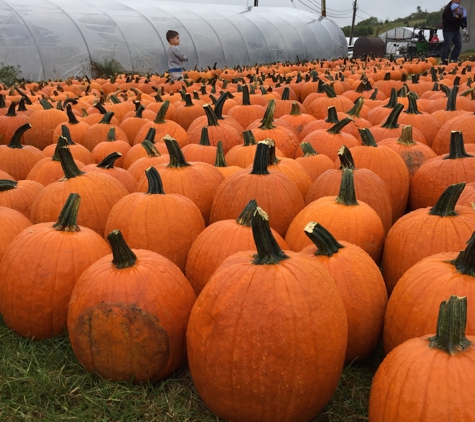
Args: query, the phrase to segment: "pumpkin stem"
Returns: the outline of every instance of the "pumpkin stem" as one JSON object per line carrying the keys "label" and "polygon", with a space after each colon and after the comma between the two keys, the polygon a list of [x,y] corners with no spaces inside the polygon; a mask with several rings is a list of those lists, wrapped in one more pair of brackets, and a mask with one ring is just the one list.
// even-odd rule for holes
{"label": "pumpkin stem", "polygon": [[336,198],[336,202],[348,206],[352,206],[359,205],[356,199],[355,189],[354,182],[353,169],[349,168],[342,168],[342,175],[339,193],[338,197]]}
{"label": "pumpkin stem", "polygon": [[209,138],[208,126],[203,126],[201,130],[201,134],[200,138],[199,145],[206,146],[211,146]]}
{"label": "pumpkin stem", "polygon": [[205,111],[207,118],[208,126],[219,126],[218,120],[217,116],[212,107],[210,104],[204,104],[203,107]]}
{"label": "pumpkin stem", "polygon": [[141,142],[142,147],[144,148],[146,152],[148,157],[157,157],[161,156],[160,152],[158,150],[154,144],[154,143],[147,139],[145,139],[145,140]]}
{"label": "pumpkin stem", "polygon": [[345,247],[339,243],[330,232],[317,222],[310,222],[305,226],[304,231],[305,233],[315,245],[318,248],[314,255],[321,255],[330,257],[334,254],[338,252],[339,249]]}
{"label": "pumpkin stem", "polygon": [[5,179],[0,179],[0,192],[5,191],[11,190],[17,187],[18,181],[9,180]]}
{"label": "pumpkin stem", "polygon": [[360,118],[360,113],[362,108],[364,104],[364,100],[363,97],[359,97],[355,100],[354,105],[349,111],[346,112],[346,113],[349,117],[358,118]]}
{"label": "pumpkin stem", "polygon": [[258,143],[256,141],[253,133],[252,130],[247,130],[243,132],[242,131],[243,137],[243,145],[246,146],[250,146],[255,145]]}
{"label": "pumpkin stem", "polygon": [[289,114],[293,116],[299,116],[301,115],[300,106],[298,102],[296,101],[292,101],[292,103],[291,110]]}
{"label": "pumpkin stem", "polygon": [[355,170],[355,166],[353,157],[350,150],[347,146],[343,145],[342,146],[338,152],[338,154],[340,161],[340,169],[346,168],[350,169]]}
{"label": "pumpkin stem", "polygon": [[17,128],[12,137],[9,144],[8,143],[8,148],[17,149],[21,149],[24,147],[21,143],[21,138],[24,133],[32,127],[29,123],[24,124],[18,128]]}
{"label": "pumpkin stem", "polygon": [[270,130],[275,128],[276,126],[273,124],[274,118],[275,107],[276,103],[274,99],[270,99],[268,104],[267,107],[261,126],[259,126],[259,129],[266,130]]}
{"label": "pumpkin stem", "polygon": [[170,102],[171,101],[167,100],[165,101],[164,101],[156,115],[156,116],[153,122],[157,124],[162,124],[166,123],[165,118],[165,116],[168,110]]}
{"label": "pumpkin stem", "polygon": [[443,301],[440,305],[438,317],[436,335],[429,338],[429,347],[442,350],[452,355],[465,350],[472,344],[466,337],[465,333],[467,318],[467,298],[453,295],[447,301]]}
{"label": "pumpkin stem", "polygon": [[122,154],[119,152],[112,152],[112,153],[106,156],[101,162],[96,165],[96,167],[105,169],[109,169],[114,168],[114,164],[118,159],[122,157]]}
{"label": "pumpkin stem", "polygon": [[240,225],[248,227],[252,227],[252,218],[257,209],[257,204],[256,200],[252,199],[248,203],[236,220],[236,223]]}
{"label": "pumpkin stem", "polygon": [[149,194],[165,194],[164,190],[163,189],[163,185],[162,180],[159,173],[156,168],[152,166],[146,169],[145,172],[148,182],[148,189],[146,193]]}
{"label": "pumpkin stem", "polygon": [[402,135],[398,138],[397,143],[407,146],[417,145],[416,144],[417,142],[413,140],[412,129],[412,125],[408,125],[403,127],[401,134]]}
{"label": "pumpkin stem", "polygon": [[464,144],[463,136],[462,132],[458,131],[451,131],[449,154],[443,158],[446,159],[455,159],[469,157],[474,157],[465,151]]}
{"label": "pumpkin stem", "polygon": [[120,230],[114,230],[106,237],[111,246],[113,258],[112,262],[117,269],[129,268],[135,265],[137,258],[135,254],[129,247],[125,241]]}
{"label": "pumpkin stem", "polygon": [[74,160],[69,147],[66,146],[58,149],[58,154],[60,161],[65,177],[65,178],[69,179],[74,178],[86,173],[81,171],[78,167]]}
{"label": "pumpkin stem", "polygon": [[105,113],[102,118],[98,123],[101,124],[110,124],[111,120],[114,115],[114,113],[113,111],[109,111]]}
{"label": "pumpkin stem", "polygon": [[80,228],[77,224],[77,217],[80,203],[81,199],[80,195],[76,193],[70,193],[61,211],[57,221],[53,226],[54,229],[58,231],[64,231],[73,232],[80,231]]}
{"label": "pumpkin stem", "polygon": [[282,250],[275,239],[271,231],[267,213],[258,206],[252,216],[251,223],[253,236],[257,251],[257,254],[254,255],[253,264],[258,265],[269,265],[276,264],[285,259],[289,258]]}
{"label": "pumpkin stem", "polygon": [[329,107],[328,108],[327,117],[325,120],[325,122],[337,124],[340,120],[338,118],[337,111],[335,107],[336,106],[331,106]]}
{"label": "pumpkin stem", "polygon": [[327,132],[333,134],[339,134],[344,127],[351,122],[354,122],[354,120],[349,117],[345,117],[337,123],[332,126],[331,128],[327,129]]}
{"label": "pumpkin stem", "polygon": [[265,175],[270,174],[267,167],[268,165],[269,144],[268,140],[258,142],[255,153],[252,170],[250,174],[254,174]]}
{"label": "pumpkin stem", "polygon": [[429,214],[433,215],[437,215],[441,217],[448,216],[454,216],[458,214],[455,211],[455,207],[458,200],[466,184],[465,182],[461,182],[463,183],[453,184],[446,188],[440,197],[435,205],[430,209]]}
{"label": "pumpkin stem", "polygon": [[299,144],[303,152],[303,157],[314,156],[319,154],[317,152],[309,142],[303,142]]}
{"label": "pumpkin stem", "polygon": [[166,134],[163,140],[165,143],[170,157],[170,161],[167,167],[179,168],[189,166],[191,165],[186,161],[182,151],[177,141],[170,136]]}
{"label": "pumpkin stem", "polygon": [[393,109],[389,115],[386,121],[381,126],[381,127],[391,129],[400,127],[397,121],[401,112],[403,111],[404,105],[400,103],[398,103]]}
{"label": "pumpkin stem", "polygon": [[465,250],[461,251],[458,255],[454,260],[450,261],[456,268],[458,272],[466,275],[470,275],[475,277],[475,231],[467,242],[467,246]]}
{"label": "pumpkin stem", "polygon": [[214,165],[216,167],[227,167],[227,166],[223,149],[222,143],[221,139],[217,144],[216,157]]}
{"label": "pumpkin stem", "polygon": [[59,154],[59,149],[68,146],[68,141],[66,137],[62,136],[60,136],[56,145],[54,153],[51,159],[53,161],[60,161]]}
{"label": "pumpkin stem", "polygon": [[378,147],[373,135],[369,128],[362,128],[358,128],[358,129],[362,142],[363,147],[364,146],[371,147]]}

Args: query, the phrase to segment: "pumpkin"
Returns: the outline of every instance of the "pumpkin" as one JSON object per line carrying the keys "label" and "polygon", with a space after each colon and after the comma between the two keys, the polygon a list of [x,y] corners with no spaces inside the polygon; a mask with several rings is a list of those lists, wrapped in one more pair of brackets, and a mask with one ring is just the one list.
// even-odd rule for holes
{"label": "pumpkin", "polygon": [[138,181],[144,176],[144,172],[148,167],[168,163],[170,159],[169,154],[161,154],[158,150],[153,142],[147,139],[145,139],[142,143],[136,145],[140,145],[141,150],[143,150],[145,155],[139,157],[138,151],[135,160],[128,165],[127,171]]}
{"label": "pumpkin", "polygon": [[[421,336],[430,331],[437,319],[438,304],[449,295],[467,296],[470,301],[474,299],[473,285],[475,270],[474,254],[475,246],[475,234],[473,233],[463,251],[443,252],[431,255],[419,261],[407,270],[397,283],[389,299],[385,317],[383,336],[383,342],[384,350],[388,353],[408,339]],[[472,335],[475,331],[475,310],[469,308],[467,324],[467,333]]]}
{"label": "pumpkin", "polygon": [[361,360],[368,356],[376,347],[380,341],[383,329],[384,315],[388,299],[385,284],[379,268],[368,254],[358,246],[344,241],[337,241],[332,234],[320,224],[312,221],[305,226],[304,231],[313,244],[306,247],[301,251],[302,254],[311,256],[325,268],[335,280],[344,303],[348,322],[348,342],[345,361],[349,363]]}
{"label": "pumpkin", "polygon": [[195,239],[205,228],[203,217],[198,207],[189,199],[179,194],[165,193],[159,173],[154,167],[150,167],[145,172],[148,182],[148,192],[134,192],[124,197],[113,206],[109,214],[105,227],[106,234],[115,229],[119,230],[127,237],[129,246],[138,249],[147,249],[159,253],[173,262],[184,272],[188,252]]}
{"label": "pumpkin", "polygon": [[92,264],[82,273],[72,291],[67,318],[68,333],[72,348],[79,362],[90,372],[96,372],[107,379],[137,383],[146,381],[153,382],[169,375],[183,364],[186,358],[185,333],[191,309],[196,298],[190,285],[178,267],[166,258],[152,251],[142,249],[133,251],[128,247],[120,232],[116,230],[107,235],[112,248],[112,255],[106,255]]}
{"label": "pumpkin", "polygon": [[130,149],[131,147],[128,141],[116,139],[115,127],[111,127],[105,139],[97,144],[92,150],[91,153],[93,157],[96,164],[100,163],[103,159],[112,153],[117,152],[122,155],[114,162],[117,167],[122,167],[123,165],[124,157]]}
{"label": "pumpkin", "polygon": [[[214,222],[204,229],[196,238],[193,242],[189,251],[186,262],[185,273],[197,296],[204,287],[213,273],[217,269],[224,259],[239,251],[255,250],[255,245],[252,234],[251,223],[252,217],[257,208],[257,202],[254,200],[250,200],[241,213],[236,219],[228,219]],[[281,248],[286,250],[289,247],[285,241],[275,230],[271,229],[273,235]]]}
{"label": "pumpkin", "polygon": [[458,251],[464,248],[467,241],[475,229],[475,214],[471,208],[456,204],[465,186],[465,182],[448,186],[433,207],[420,208],[403,216],[393,225],[386,238],[384,248],[382,263],[382,271],[389,293],[393,290],[398,281],[408,269],[425,257],[441,252]]}
{"label": "pumpkin", "polygon": [[21,232],[26,228],[32,225],[31,221],[24,215],[20,212],[9,207],[4,206],[0,206],[0,226],[3,228],[0,232],[0,261],[1,261],[6,249],[9,244],[14,238],[17,235]]}
{"label": "pumpkin", "polygon": [[327,228],[336,238],[358,245],[372,257],[375,262],[379,262],[385,236],[384,227],[379,215],[367,204],[362,201],[357,201],[355,193],[353,170],[349,168],[344,168],[342,174],[341,183],[339,195],[322,197],[305,206],[293,219],[286,233],[285,239],[293,251],[300,251],[306,246],[311,244],[311,240],[304,233],[305,226],[317,216],[320,224]]}
{"label": "pumpkin", "polygon": [[108,111],[99,122],[91,125],[87,130],[84,135],[82,145],[92,152],[97,145],[102,142],[108,139],[109,132],[112,127],[115,131],[115,139],[129,143],[127,136],[120,126],[115,124],[111,123],[111,119],[114,115],[114,111]]}
{"label": "pumpkin", "polygon": [[261,120],[263,118],[266,111],[266,107],[261,104],[251,103],[249,89],[248,85],[244,84],[242,88],[242,102],[229,109],[228,114],[240,123],[243,128],[245,129],[252,123],[257,120]]}
{"label": "pumpkin", "polygon": [[237,252],[223,261],[200,294],[191,312],[187,330],[187,348],[190,373],[198,393],[210,410],[220,418],[237,422],[283,422],[306,421],[316,416],[329,400],[336,388],[342,372],[347,340],[347,322],[343,303],[334,280],[323,267],[310,257],[290,251],[283,252],[271,234],[267,214],[258,207],[253,217],[252,228],[257,254],[252,251]]}
{"label": "pumpkin", "polygon": [[6,249],[0,265],[0,310],[7,326],[21,336],[39,340],[47,339],[60,334],[66,330],[67,314],[71,292],[78,278],[87,267],[103,256],[109,253],[110,248],[102,236],[87,228],[77,226],[77,218],[80,199],[79,194],[70,194],[56,222],[48,222],[30,225],[16,236]]}
{"label": "pumpkin", "polygon": [[201,128],[201,135],[199,143],[192,142],[186,145],[182,148],[183,154],[187,161],[199,161],[204,162],[210,164],[214,164],[216,157],[217,146],[210,143],[209,134],[209,128],[205,126]]}
{"label": "pumpkin", "polygon": [[465,328],[467,321],[467,298],[454,295],[440,303],[435,335],[431,335],[433,328],[425,335],[407,340],[389,353],[380,365],[373,379],[369,401],[369,422],[393,422],[470,420],[475,411],[475,404],[471,387],[475,381],[475,351],[474,347],[475,335],[465,335]]}
{"label": "pumpkin", "polygon": [[[10,104],[6,113],[0,116],[0,145],[8,143],[12,138],[16,130],[24,124],[27,123],[27,116],[24,114],[17,114],[15,110],[18,102],[12,101]],[[23,140],[23,135],[21,140]]]}
{"label": "pumpkin", "polygon": [[244,169],[229,176],[218,187],[213,201],[210,213],[210,223],[222,220],[237,218],[242,210],[251,199],[255,199],[269,215],[271,226],[283,237],[290,223],[296,215],[304,206],[302,195],[296,185],[285,174],[278,172],[269,172],[268,167],[268,150],[273,140],[266,140],[258,143],[252,169]]}
{"label": "pumpkin", "polygon": [[0,179],[0,206],[8,207],[18,211],[28,218],[30,219],[30,216],[33,202],[34,202],[39,194],[44,190],[44,186],[38,182],[30,180],[23,180],[17,181],[6,179]]}
{"label": "pumpkin", "polygon": [[329,157],[324,154],[320,154],[314,149],[310,143],[306,142],[302,142],[300,146],[302,150],[303,156],[295,158],[295,160],[306,169],[309,174],[312,181],[315,181],[317,177],[327,170],[332,169],[334,165],[333,161]]}

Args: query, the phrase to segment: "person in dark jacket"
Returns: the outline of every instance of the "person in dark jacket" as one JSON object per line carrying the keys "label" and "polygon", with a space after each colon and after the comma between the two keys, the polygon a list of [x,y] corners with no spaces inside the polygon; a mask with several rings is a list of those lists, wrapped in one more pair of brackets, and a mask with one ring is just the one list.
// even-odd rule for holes
{"label": "person in dark jacket", "polygon": [[[460,31],[463,21],[459,14],[454,16],[452,9],[452,4],[460,4],[460,0],[451,0],[444,9],[442,16],[442,18],[444,45],[441,56],[441,60],[442,64],[446,64],[450,53],[450,62],[458,60],[462,45],[462,39]],[[450,51],[452,47],[453,43],[453,48],[451,52]]]}

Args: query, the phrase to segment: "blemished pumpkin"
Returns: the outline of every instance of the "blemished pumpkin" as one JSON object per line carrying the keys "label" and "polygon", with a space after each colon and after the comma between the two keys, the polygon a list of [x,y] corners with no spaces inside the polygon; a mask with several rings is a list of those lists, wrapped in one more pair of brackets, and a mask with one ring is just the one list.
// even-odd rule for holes
{"label": "blemished pumpkin", "polygon": [[87,227],[79,227],[76,222],[81,197],[75,193],[69,195],[56,222],[48,222],[30,225],[16,236],[6,249],[0,265],[0,310],[7,326],[19,335],[37,340],[49,339],[66,331],[66,322],[70,295],[75,283],[83,271],[90,265],[103,256],[109,253],[110,249],[103,237]]}
{"label": "blemished pumpkin", "polygon": [[69,306],[67,322],[69,337],[74,353],[81,364],[90,372],[96,372],[105,378],[136,383],[147,381],[153,382],[165,377],[184,364],[186,357],[185,334],[190,312],[196,298],[191,286],[177,266],[166,258],[152,251],[142,249],[138,250],[130,249],[119,231],[113,231],[107,236],[112,248],[112,255],[108,254],[92,264],[82,273],[73,289]]}
{"label": "blemished pumpkin", "polygon": [[252,230],[257,251],[244,251],[233,254],[220,265],[198,297],[190,316],[187,331],[187,349],[190,372],[198,393],[210,410],[220,418],[237,422],[284,422],[307,421],[316,416],[329,400],[336,388],[342,371],[347,341],[347,321],[343,303],[334,280],[325,269],[310,257],[290,251],[282,251],[271,234],[267,213],[258,208],[253,217]]}
{"label": "blemished pumpkin", "polygon": [[475,335],[464,335],[467,319],[467,298],[454,295],[440,304],[437,321],[435,335],[431,335],[433,328],[425,335],[407,340],[389,353],[380,365],[372,381],[369,403],[369,422],[453,421],[472,421],[475,410],[472,387],[475,382]]}

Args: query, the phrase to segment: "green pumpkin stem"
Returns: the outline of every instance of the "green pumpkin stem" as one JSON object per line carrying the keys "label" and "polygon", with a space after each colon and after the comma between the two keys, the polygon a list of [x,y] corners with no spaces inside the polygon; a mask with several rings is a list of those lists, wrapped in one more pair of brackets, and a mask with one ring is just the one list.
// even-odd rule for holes
{"label": "green pumpkin stem", "polygon": [[77,224],[77,219],[79,207],[81,199],[80,195],[76,193],[70,193],[61,211],[57,221],[53,226],[54,230],[60,231],[75,232],[80,231],[80,227]]}
{"label": "green pumpkin stem", "polygon": [[221,139],[217,144],[216,157],[214,165],[216,167],[227,167],[227,166],[223,149],[222,143]]}
{"label": "green pumpkin stem", "polygon": [[242,133],[243,135],[243,145],[246,146],[250,146],[255,145],[258,143],[256,141],[253,133],[252,130],[247,130]]}
{"label": "green pumpkin stem", "polygon": [[5,191],[11,190],[17,187],[18,181],[4,179],[0,179],[0,192]]}
{"label": "green pumpkin stem", "polygon": [[404,113],[409,114],[424,114],[418,110],[417,101],[417,99],[415,93],[411,92],[407,95],[408,101],[408,106]]}
{"label": "green pumpkin stem", "polygon": [[382,107],[387,108],[394,109],[398,103],[398,100],[397,91],[395,88],[391,88],[390,95],[390,97],[387,104]]}
{"label": "green pumpkin stem", "polygon": [[256,211],[258,206],[256,200],[252,199],[248,203],[236,220],[236,223],[240,225],[248,227],[252,227],[252,218]]}
{"label": "green pumpkin stem", "polygon": [[458,200],[466,184],[465,182],[461,182],[463,183],[453,184],[446,188],[440,197],[435,205],[430,209],[429,214],[433,215],[437,215],[441,217],[448,216],[454,216],[458,214],[455,211],[455,207]]}
{"label": "green pumpkin stem", "polygon": [[166,123],[165,116],[168,110],[170,103],[169,99],[168,101],[167,99],[166,101],[164,101],[156,115],[156,116],[153,122],[157,124],[162,124]]}
{"label": "green pumpkin stem", "polygon": [[387,119],[381,126],[381,127],[391,129],[397,128],[399,127],[398,118],[404,107],[404,105],[400,103],[398,103],[393,109],[389,115]]}
{"label": "green pumpkin stem", "polygon": [[65,137],[67,141],[67,145],[75,145],[75,142],[72,140],[69,128],[67,125],[63,124],[61,126],[61,136]]}
{"label": "green pumpkin stem", "polygon": [[9,148],[16,149],[21,149],[24,147],[21,143],[21,138],[24,133],[28,130],[32,128],[32,126],[28,123],[26,123],[16,129],[7,147]]}
{"label": "green pumpkin stem", "polygon": [[465,275],[469,275],[475,277],[475,231],[469,240],[468,240],[466,249],[460,252],[456,258],[450,262],[454,265],[458,272]]}
{"label": "green pumpkin stem", "polygon": [[443,158],[446,159],[456,159],[469,157],[473,157],[473,155],[469,154],[465,151],[463,136],[462,131],[452,131],[450,138],[450,145],[449,154]]}
{"label": "green pumpkin stem", "polygon": [[373,135],[369,128],[358,128],[359,133],[362,141],[362,145],[364,146],[371,147],[378,147]]}
{"label": "green pumpkin stem", "polygon": [[304,231],[307,236],[314,243],[317,248],[315,255],[321,255],[330,257],[334,254],[338,252],[339,249],[345,247],[339,243],[330,232],[317,222],[310,222],[305,226]]}
{"label": "green pumpkin stem", "polygon": [[354,122],[354,120],[349,117],[345,117],[337,123],[335,124],[327,130],[328,133],[335,134],[339,134],[344,127],[351,122]]}
{"label": "green pumpkin stem", "polygon": [[336,124],[337,123],[341,120],[338,119],[337,111],[335,107],[336,106],[332,106],[328,107],[327,117],[325,120],[325,122]]}
{"label": "green pumpkin stem", "polygon": [[207,122],[208,126],[219,126],[218,119],[211,105],[210,104],[206,104],[202,106],[205,111],[207,119]]}
{"label": "green pumpkin stem", "polygon": [[209,138],[209,133],[208,128],[207,126],[203,126],[201,130],[201,134],[200,138],[199,145],[206,146],[211,146]]}
{"label": "green pumpkin stem", "polygon": [[77,118],[75,114],[72,110],[72,108],[70,104],[69,103],[66,107],[66,113],[68,117],[68,123],[72,125],[79,124],[80,122]]}
{"label": "green pumpkin stem", "polygon": [[429,343],[429,347],[439,349],[453,355],[465,350],[472,344],[466,337],[465,334],[467,319],[467,298],[453,295],[446,301],[444,301],[440,304],[437,325],[436,334],[428,339]]}
{"label": "green pumpkin stem", "polygon": [[59,149],[62,148],[66,147],[68,146],[68,142],[67,138],[63,136],[59,136],[58,139],[58,141],[56,145],[54,153],[51,159],[53,160],[51,161],[60,161],[59,153]]}
{"label": "green pumpkin stem", "polygon": [[313,156],[318,155],[318,153],[309,142],[304,142],[300,143],[300,145],[301,148],[303,153],[303,157]]}
{"label": "green pumpkin stem", "polygon": [[271,173],[268,170],[268,164],[269,144],[267,140],[258,142],[254,158],[252,170],[250,174],[266,175]]}
{"label": "green pumpkin stem", "polygon": [[154,144],[150,140],[146,139],[145,140],[141,142],[142,147],[144,148],[146,152],[148,157],[158,157],[162,155],[160,153]]}
{"label": "green pumpkin stem", "polygon": [[114,230],[106,237],[111,246],[112,252],[113,257],[112,262],[117,269],[122,269],[131,267],[135,265],[137,258],[135,254],[129,247],[125,241],[120,230]]}
{"label": "green pumpkin stem", "polygon": [[276,103],[274,99],[270,99],[268,104],[266,110],[262,123],[259,127],[262,130],[270,130],[275,128],[276,126],[273,124],[274,118],[275,107]]}
{"label": "green pumpkin stem", "polygon": [[343,145],[341,145],[343,146],[339,149],[338,154],[340,161],[340,169],[348,168],[349,169],[355,170],[355,166],[353,157],[350,150],[347,146]]}
{"label": "green pumpkin stem", "polygon": [[339,193],[338,197],[336,198],[336,202],[345,205],[349,206],[353,206],[358,205],[356,198],[355,190],[354,181],[353,169],[349,168],[343,168],[342,171],[341,181]]}
{"label": "green pumpkin stem", "polygon": [[111,126],[109,130],[106,138],[106,142],[114,142],[116,141],[116,137],[115,128],[114,126]]}
{"label": "green pumpkin stem", "polygon": [[69,147],[58,148],[58,153],[61,165],[66,179],[71,179],[81,175],[85,174],[85,172],[81,171],[78,167],[74,160]]}
{"label": "green pumpkin stem", "polygon": [[145,172],[148,182],[148,189],[146,193],[149,194],[165,194],[164,190],[163,189],[163,185],[162,180],[159,173],[156,168],[152,166],[146,169]]}
{"label": "green pumpkin stem", "polygon": [[122,154],[119,152],[112,152],[112,153],[106,156],[101,162],[96,165],[96,167],[105,169],[109,169],[114,168],[114,164],[118,159],[122,157]]}
{"label": "green pumpkin stem", "polygon": [[182,151],[177,141],[168,135],[166,135],[163,139],[166,145],[169,154],[170,160],[168,167],[179,168],[189,166],[191,165],[186,161]]}
{"label": "green pumpkin stem", "polygon": [[269,265],[276,264],[285,259],[289,258],[282,250],[273,236],[269,223],[268,215],[258,206],[252,216],[251,223],[253,236],[257,251],[257,254],[255,254],[252,263],[256,265]]}
{"label": "green pumpkin stem", "polygon": [[347,115],[354,118],[360,118],[360,113],[362,108],[364,104],[364,100],[363,97],[359,97],[355,100],[354,105],[350,110],[346,112]]}
{"label": "green pumpkin stem", "polygon": [[296,101],[292,101],[292,103],[291,110],[289,114],[293,116],[300,116],[301,114],[300,106],[298,102]]}
{"label": "green pumpkin stem", "polygon": [[9,106],[6,114],[4,115],[7,117],[16,117],[17,115],[15,110],[16,108],[17,103],[15,101],[11,101],[10,105]]}

